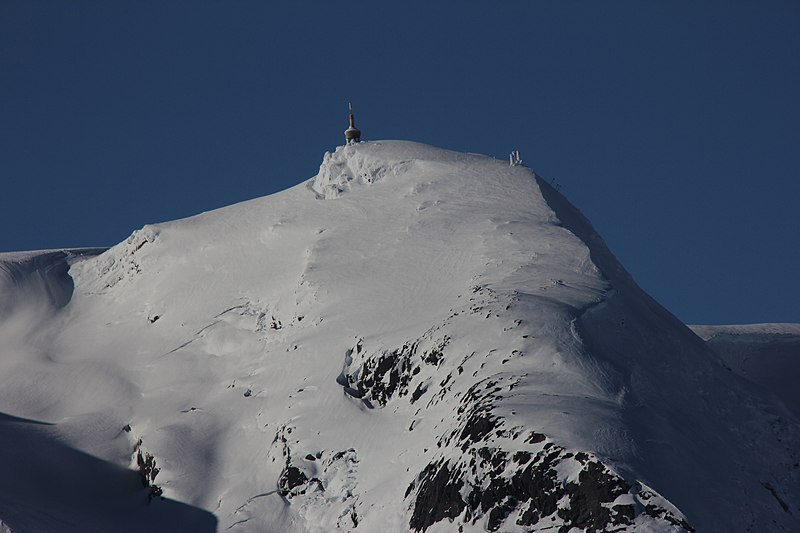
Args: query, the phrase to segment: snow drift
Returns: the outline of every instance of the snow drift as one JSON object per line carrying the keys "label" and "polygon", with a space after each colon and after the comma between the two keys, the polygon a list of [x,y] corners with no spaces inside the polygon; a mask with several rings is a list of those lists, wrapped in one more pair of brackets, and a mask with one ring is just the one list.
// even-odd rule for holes
{"label": "snow drift", "polygon": [[[102,529],[172,531],[187,523],[190,531],[570,531],[794,531],[798,529],[798,420],[761,389],[731,372],[703,341],[638,288],[586,220],[569,202],[526,168],[475,155],[452,152],[410,142],[389,141],[348,145],[326,155],[316,178],[281,193],[174,222],[145,227],[101,255],[33,254],[22,269],[19,256],[2,255],[0,330],[2,432],[32,445],[23,467],[13,470],[0,499],[0,520],[13,531],[80,531]],[[60,272],[63,292],[19,289],[48,269]],[[81,498],[82,477],[106,490]],[[42,452],[59,458],[57,465],[33,467]]]}

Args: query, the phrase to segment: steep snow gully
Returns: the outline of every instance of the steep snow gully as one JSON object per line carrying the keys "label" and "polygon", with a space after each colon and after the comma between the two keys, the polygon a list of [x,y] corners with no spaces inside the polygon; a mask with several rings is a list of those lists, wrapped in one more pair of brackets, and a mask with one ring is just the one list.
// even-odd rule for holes
{"label": "steep snow gully", "polygon": [[[321,532],[338,531],[523,531],[750,532],[800,530],[798,418],[790,395],[769,388],[779,380],[759,379],[758,361],[742,352],[741,332],[698,329],[707,343],[638,288],[578,209],[529,169],[479,155],[458,153],[410,142],[378,141],[345,146],[325,155],[318,176],[286,191],[174,222],[146,226],[113,248],[0,254],[0,447],[7,462],[0,486],[0,531],[144,531]],[[784,334],[781,369],[792,366]]]}

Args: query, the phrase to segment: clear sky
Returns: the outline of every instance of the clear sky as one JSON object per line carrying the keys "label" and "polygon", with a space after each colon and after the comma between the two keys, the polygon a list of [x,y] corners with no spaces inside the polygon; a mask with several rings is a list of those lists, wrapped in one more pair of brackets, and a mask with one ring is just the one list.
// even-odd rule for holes
{"label": "clear sky", "polygon": [[559,183],[562,191],[584,212],[642,287],[687,323],[800,322],[800,125],[800,1],[781,1],[452,1],[448,2],[80,1],[2,0],[0,14],[0,251],[113,245],[144,224],[172,220],[284,189],[315,175],[324,152],[342,143],[347,101],[352,98],[364,139],[406,139],[504,158],[515,148],[536,172]]}

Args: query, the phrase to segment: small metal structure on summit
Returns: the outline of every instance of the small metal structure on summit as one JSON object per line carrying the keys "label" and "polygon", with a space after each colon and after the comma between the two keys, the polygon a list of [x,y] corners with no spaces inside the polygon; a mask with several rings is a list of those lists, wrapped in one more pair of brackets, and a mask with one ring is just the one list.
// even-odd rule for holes
{"label": "small metal structure on summit", "polygon": [[349,107],[350,115],[349,113],[350,124],[348,129],[344,133],[346,140],[346,144],[356,143],[360,142],[361,132],[355,125],[354,115],[352,111],[352,104],[353,103],[349,102]]}

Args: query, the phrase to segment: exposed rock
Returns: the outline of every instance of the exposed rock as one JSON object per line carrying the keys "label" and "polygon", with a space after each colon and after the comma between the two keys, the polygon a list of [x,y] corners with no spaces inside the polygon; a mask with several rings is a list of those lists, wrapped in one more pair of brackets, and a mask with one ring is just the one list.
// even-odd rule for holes
{"label": "exposed rock", "polygon": [[[586,452],[572,453],[559,446],[548,443],[535,452],[520,449],[512,454],[497,448],[483,447],[469,449],[470,462],[460,460],[454,463],[439,459],[429,464],[408,488],[406,497],[413,497],[413,511],[409,526],[415,531],[424,531],[433,524],[445,519],[473,524],[483,517],[487,531],[530,529],[544,519],[558,518],[559,533],[566,533],[574,528],[589,532],[616,531],[635,532],[635,518],[642,513],[690,532],[694,531],[684,519],[653,503],[645,503],[654,498],[654,494],[637,483],[635,487]],[[564,479],[560,472],[571,471],[578,469],[577,480]],[[516,517],[512,523],[507,523],[511,516]],[[641,505],[633,505],[629,501],[638,501]]]}
{"label": "exposed rock", "polygon": [[298,494],[303,494],[305,491],[304,487],[295,491],[299,487],[303,487],[308,481],[308,479],[304,473],[298,468],[288,463],[287,464],[281,473],[278,483],[278,493],[285,497],[289,497]]}
{"label": "exposed rock", "polygon": [[[414,531],[423,531],[433,524],[447,518],[452,521],[462,513],[466,505],[461,496],[460,491],[463,482],[456,472],[451,472],[447,463],[434,463],[428,465],[419,478],[419,487],[412,516],[409,525]],[[408,491],[413,489],[413,484]]]}
{"label": "exposed rock", "polygon": [[136,463],[140,475],[140,479],[143,487],[148,488],[148,502],[157,497],[163,496],[163,489],[154,482],[160,470],[156,465],[155,457],[142,449],[142,441],[140,438],[135,447]]}
{"label": "exposed rock", "polygon": [[[400,348],[378,352],[367,355],[363,350],[363,342],[359,341],[354,348],[347,351],[343,370],[337,379],[338,383],[343,386],[345,393],[355,398],[361,399],[369,406],[384,407],[392,398],[408,396],[412,381],[420,373],[421,365],[439,366],[444,358],[444,349],[451,340],[447,335],[437,341],[433,341],[429,338],[434,328],[425,335],[416,341],[404,343]],[[428,389],[427,384],[419,383],[411,395],[410,402],[414,404]],[[419,353],[419,347],[421,342],[432,342],[432,347]]]}

